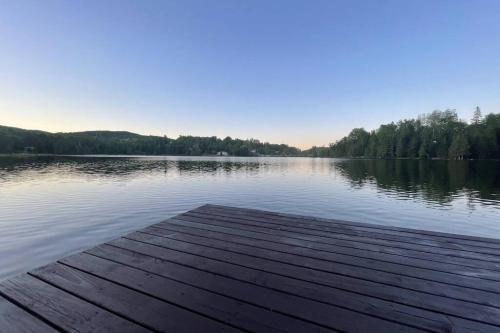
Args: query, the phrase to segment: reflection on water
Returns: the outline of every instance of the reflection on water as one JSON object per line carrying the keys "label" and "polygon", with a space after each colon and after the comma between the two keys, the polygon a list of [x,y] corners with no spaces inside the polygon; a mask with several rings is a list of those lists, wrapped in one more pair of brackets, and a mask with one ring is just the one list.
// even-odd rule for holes
{"label": "reflection on water", "polygon": [[166,173],[174,170],[180,174],[187,173],[202,173],[206,175],[211,175],[221,172],[228,173],[246,171],[256,171],[265,164],[249,161],[222,161],[214,159],[194,159],[174,160],[165,158],[117,157],[62,157],[48,156],[34,157],[10,156],[0,158],[0,182],[5,181],[21,182],[33,180],[33,176],[37,178],[44,175],[52,176],[56,175],[64,177],[89,177],[95,179],[110,178],[117,181],[130,179],[139,175],[143,176],[149,173]]}
{"label": "reflection on water", "polygon": [[341,159],[193,157],[65,157],[43,156],[38,157],[2,156],[0,160],[0,279],[21,272],[145,226],[206,203],[223,204],[326,217],[500,238],[500,161],[345,160]]}
{"label": "reflection on water", "polygon": [[453,161],[437,160],[433,161],[421,160],[345,160],[333,164],[349,182],[353,188],[361,188],[365,186],[376,186],[384,193],[410,199],[422,197],[425,201],[439,205],[451,204],[457,196],[467,198],[468,202],[498,206],[500,198],[500,161]]}

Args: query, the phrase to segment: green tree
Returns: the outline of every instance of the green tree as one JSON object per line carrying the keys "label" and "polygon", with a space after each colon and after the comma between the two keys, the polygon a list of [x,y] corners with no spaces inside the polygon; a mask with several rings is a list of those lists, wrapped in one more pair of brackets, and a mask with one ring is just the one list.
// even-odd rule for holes
{"label": "green tree", "polygon": [[481,111],[478,105],[475,109],[472,120],[472,124],[477,125],[481,123],[482,121],[482,116]]}
{"label": "green tree", "polygon": [[378,141],[376,157],[381,158],[395,158],[396,134],[397,126],[393,123],[386,125],[381,125],[376,132],[376,134]]}
{"label": "green tree", "polygon": [[449,150],[449,157],[455,159],[460,159],[460,160],[469,155],[469,146],[468,141],[463,129],[458,129],[454,136],[451,144]]}

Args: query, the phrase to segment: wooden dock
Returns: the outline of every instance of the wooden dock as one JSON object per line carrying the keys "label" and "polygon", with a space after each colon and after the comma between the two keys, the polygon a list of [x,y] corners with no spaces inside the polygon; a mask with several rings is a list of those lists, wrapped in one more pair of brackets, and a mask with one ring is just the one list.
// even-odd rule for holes
{"label": "wooden dock", "polygon": [[500,240],[292,215],[222,206],[206,205],[162,222],[6,281],[0,283],[0,332],[299,332],[441,332],[486,333],[500,332]]}

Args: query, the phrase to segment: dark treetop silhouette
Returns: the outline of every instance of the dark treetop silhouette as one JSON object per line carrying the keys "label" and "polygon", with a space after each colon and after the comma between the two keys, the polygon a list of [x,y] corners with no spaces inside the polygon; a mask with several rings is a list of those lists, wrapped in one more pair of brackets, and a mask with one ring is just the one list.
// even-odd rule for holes
{"label": "dark treetop silhouette", "polygon": [[283,144],[264,143],[254,139],[241,140],[228,137],[221,139],[214,136],[210,137],[181,136],[176,139],[158,136],[147,136],[121,131],[93,131],[69,133],[53,133],[0,126],[0,153],[16,153],[20,152],[58,154],[125,154],[148,155],[211,155],[254,156],[262,155],[281,156],[344,157],[390,158],[442,158],[459,159],[468,158],[491,159],[500,158],[500,114],[490,114],[483,118],[478,107],[470,123],[459,120],[455,110],[436,111],[418,118],[382,125],[376,130],[368,132],[362,128],[353,129],[350,134],[327,147],[314,147],[305,151]]}
{"label": "dark treetop silhouette", "polygon": [[32,152],[54,154],[104,154],[169,155],[214,155],[219,154],[223,155],[244,156],[261,155],[294,156],[300,154],[300,150],[283,144],[277,144],[263,143],[255,139],[243,140],[229,138],[221,139],[214,136],[210,137],[181,136],[176,139],[172,139],[165,136],[145,136],[129,132],[105,131],[95,131],[68,133],[53,133],[0,126],[0,153]]}
{"label": "dark treetop silhouette", "polygon": [[454,110],[436,111],[418,118],[382,125],[376,130],[368,132],[362,128],[353,129],[350,134],[327,147],[314,147],[305,152],[308,156],[329,157],[357,157],[380,158],[449,158],[453,159],[474,158],[485,159],[500,158],[500,114],[490,114],[483,118],[477,107],[470,124],[460,120]]}

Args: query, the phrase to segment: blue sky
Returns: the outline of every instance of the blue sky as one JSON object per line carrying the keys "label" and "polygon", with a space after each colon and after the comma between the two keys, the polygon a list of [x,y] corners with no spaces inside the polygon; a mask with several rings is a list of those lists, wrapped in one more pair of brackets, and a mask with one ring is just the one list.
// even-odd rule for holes
{"label": "blue sky", "polygon": [[500,112],[500,1],[494,0],[334,1],[185,1],[127,1],[123,0],[53,1],[0,0],[0,124],[53,131],[108,129],[176,137],[181,134],[228,136],[286,143],[304,148],[313,145],[325,145],[345,135],[354,127],[376,128],[379,124],[417,116],[435,109],[455,108],[461,117],[469,120],[476,104],[485,112]]}

